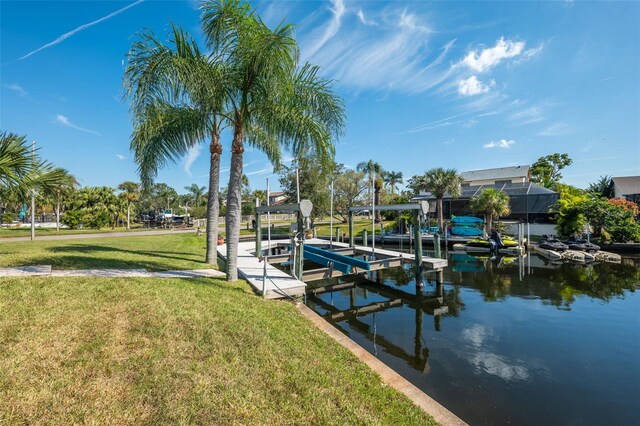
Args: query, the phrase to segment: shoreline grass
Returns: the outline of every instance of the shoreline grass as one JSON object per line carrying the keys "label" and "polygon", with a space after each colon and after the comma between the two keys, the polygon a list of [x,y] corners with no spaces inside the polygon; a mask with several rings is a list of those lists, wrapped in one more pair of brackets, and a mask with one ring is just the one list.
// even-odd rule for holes
{"label": "shoreline grass", "polygon": [[72,423],[115,424],[436,424],[433,420],[402,395],[382,383],[379,377],[350,353],[318,330],[288,302],[267,301],[254,296],[245,282],[228,283],[217,279],[65,278],[13,278],[0,281],[0,424],[68,424]]}
{"label": "shoreline grass", "polygon": [[[78,235],[104,233],[130,232],[151,231],[156,231],[161,229],[159,228],[148,228],[140,226],[137,226],[127,230],[126,227],[107,228],[93,229],[89,228],[75,229],[62,228],[58,231],[54,228],[35,227],[36,238],[40,236],[71,235]],[[25,237],[30,237],[31,233],[31,227],[0,227],[0,239],[6,238]]]}

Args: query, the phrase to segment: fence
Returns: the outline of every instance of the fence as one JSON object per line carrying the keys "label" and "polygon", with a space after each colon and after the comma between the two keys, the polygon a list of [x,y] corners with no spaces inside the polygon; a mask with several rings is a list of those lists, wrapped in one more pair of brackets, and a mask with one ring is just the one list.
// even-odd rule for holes
{"label": "fence", "polygon": [[[271,223],[282,222],[290,222],[296,220],[296,214],[271,214]],[[241,217],[241,221],[245,226],[250,227],[256,216],[250,215],[244,215]],[[202,228],[206,227],[206,219],[193,219],[193,226]],[[225,225],[225,216],[218,217],[218,225],[221,227]],[[263,220],[266,220],[266,216]]]}

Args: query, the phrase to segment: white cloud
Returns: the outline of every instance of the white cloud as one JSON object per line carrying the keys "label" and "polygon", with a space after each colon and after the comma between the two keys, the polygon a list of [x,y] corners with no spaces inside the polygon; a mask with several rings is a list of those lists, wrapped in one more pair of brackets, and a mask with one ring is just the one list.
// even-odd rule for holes
{"label": "white cloud", "polygon": [[332,6],[331,10],[332,14],[332,18],[324,28],[317,29],[322,32],[319,34],[314,34],[314,40],[308,48],[305,53],[309,57],[313,55],[327,43],[331,39],[337,34],[340,28],[343,15],[345,14],[346,9],[343,0],[331,0]]}
{"label": "white cloud", "polygon": [[121,154],[116,154],[116,158],[121,161],[128,159],[127,158],[127,157]]}
{"label": "white cloud", "polygon": [[25,97],[23,96],[27,96],[27,93],[20,85],[16,84],[8,84],[10,85],[5,85],[6,88],[15,92],[20,96]]}
{"label": "white cloud", "polygon": [[486,93],[490,90],[495,86],[495,81],[491,80],[488,85],[483,83],[474,75],[465,80],[458,81],[458,93],[464,96],[472,96],[484,93]]}
{"label": "white cloud", "polygon": [[98,132],[85,128],[79,126],[73,123],[65,116],[59,113],[56,117],[55,122],[64,126],[70,128],[87,133],[99,136],[102,136]]}
{"label": "white cloud", "polygon": [[126,10],[135,6],[143,2],[145,0],[139,0],[135,2],[105,16],[89,23],[80,26],[60,36],[53,41],[42,46],[34,50],[19,58],[18,60],[23,60],[43,50],[58,44],[77,33],[83,30],[107,20],[118,15]]}
{"label": "white cloud", "polygon": [[560,122],[552,125],[538,132],[538,136],[561,136],[570,133],[570,127],[565,123]]}
{"label": "white cloud", "polygon": [[362,24],[370,26],[378,26],[377,22],[373,20],[369,20],[366,18],[362,9],[359,9],[356,14]]}
{"label": "white cloud", "polygon": [[502,139],[498,141],[492,141],[488,143],[483,145],[483,147],[488,149],[495,148],[500,148],[507,149],[511,147],[512,145],[516,143],[514,140],[510,140]]}
{"label": "white cloud", "polygon": [[202,148],[201,144],[197,144],[189,148],[183,162],[183,170],[190,176],[192,175],[191,168],[193,164],[199,156]]}
{"label": "white cloud", "polygon": [[499,64],[504,59],[515,57],[519,55],[524,51],[525,43],[521,41],[517,42],[510,40],[506,40],[502,36],[496,43],[495,47],[486,48],[479,51],[475,50],[469,52],[461,62],[476,72],[483,72],[489,70]]}

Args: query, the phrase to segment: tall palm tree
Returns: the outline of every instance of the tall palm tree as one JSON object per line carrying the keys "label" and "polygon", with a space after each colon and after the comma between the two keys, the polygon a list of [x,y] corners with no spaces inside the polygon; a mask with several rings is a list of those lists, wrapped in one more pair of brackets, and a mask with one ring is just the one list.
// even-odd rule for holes
{"label": "tall palm tree", "polygon": [[196,43],[187,33],[174,26],[168,47],[149,32],[143,33],[133,45],[128,55],[128,62],[123,81],[126,95],[130,98],[134,127],[131,145],[140,173],[143,185],[147,186],[156,176],[159,168],[182,157],[194,146],[205,141],[209,141],[210,164],[207,206],[206,247],[206,263],[216,263],[218,233],[220,160],[223,148],[220,142],[220,134],[225,126],[226,73],[224,63],[201,52]]}
{"label": "tall palm tree", "polygon": [[52,182],[50,185],[45,185],[42,189],[45,194],[51,199],[55,205],[56,225],[56,230],[60,231],[60,223],[61,215],[60,211],[63,202],[66,198],[68,200],[71,195],[79,186],[78,180],[65,169],[57,168],[50,171],[57,176],[57,181]]}
{"label": "tall palm tree", "polygon": [[183,187],[188,191],[188,195],[193,204],[194,207],[200,207],[202,199],[206,190],[206,187],[198,185],[194,183],[193,184]]}
{"label": "tall palm tree", "polygon": [[330,82],[317,76],[318,68],[308,64],[298,67],[299,51],[291,25],[280,25],[271,31],[254,12],[249,4],[238,0],[219,0],[204,2],[201,20],[205,37],[214,57],[224,61],[228,73],[227,100],[228,112],[226,116],[233,130],[231,164],[226,208],[227,212],[226,228],[227,242],[227,280],[237,280],[237,253],[241,221],[243,153],[247,143],[263,151],[277,168],[280,161],[280,151],[282,147],[291,149],[296,155],[317,156],[319,166],[327,166],[334,154],[333,138],[342,133],[345,121],[343,103],[331,90]]}
{"label": "tall palm tree", "polygon": [[385,184],[390,188],[392,196],[394,195],[398,185],[403,183],[403,173],[401,172],[389,171],[384,174],[384,178]]}
{"label": "tall palm tree", "polygon": [[444,232],[443,205],[443,200],[445,193],[449,194],[451,198],[456,198],[460,196],[460,187],[463,182],[463,178],[459,175],[455,169],[434,168],[425,172],[423,177],[416,180],[425,186],[422,188],[432,193],[437,198],[437,204],[438,224],[441,232]]}
{"label": "tall palm tree", "polygon": [[29,176],[33,168],[34,162],[32,155],[31,148],[28,144],[25,136],[20,136],[13,133],[2,132],[0,135],[0,185],[3,187],[15,187],[23,183]]}
{"label": "tall palm tree", "polygon": [[[361,162],[356,166],[356,170],[365,174],[368,178],[370,183],[373,178],[374,182],[373,188],[374,196],[374,204],[379,205],[380,203],[381,193],[384,182],[383,177],[385,172],[381,165],[373,160],[370,160],[365,162]],[[381,215],[379,210],[376,210],[376,221],[381,222]]]}
{"label": "tall palm tree", "polygon": [[493,221],[503,216],[510,214],[510,197],[505,193],[493,188],[482,189],[480,194],[472,198],[470,203],[472,210],[483,213],[485,217],[486,227],[486,231],[488,234],[492,231]]}
{"label": "tall palm tree", "polygon": [[127,181],[120,184],[118,188],[121,192],[118,197],[126,203],[127,211],[127,229],[130,229],[130,223],[131,209],[132,205],[140,199],[140,188],[138,183]]}

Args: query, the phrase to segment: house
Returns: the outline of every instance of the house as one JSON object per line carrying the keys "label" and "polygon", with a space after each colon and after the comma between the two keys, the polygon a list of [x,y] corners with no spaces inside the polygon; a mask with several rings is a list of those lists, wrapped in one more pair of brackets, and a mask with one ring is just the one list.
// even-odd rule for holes
{"label": "house", "polygon": [[612,177],[611,179],[613,183],[615,195],[615,198],[623,198],[633,202],[640,203],[640,176],[628,176],[624,177]]}
{"label": "house", "polygon": [[526,165],[520,165],[522,166],[517,166],[469,171],[460,173],[460,174],[464,180],[462,186],[502,185],[509,183],[525,183],[530,181],[530,166]]}
{"label": "house", "polygon": [[272,206],[277,205],[284,204],[288,198],[288,197],[284,192],[280,191],[281,192],[270,192],[269,195],[269,204]]}

